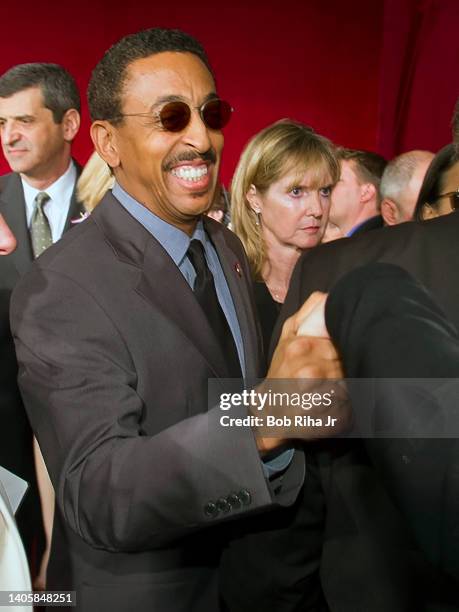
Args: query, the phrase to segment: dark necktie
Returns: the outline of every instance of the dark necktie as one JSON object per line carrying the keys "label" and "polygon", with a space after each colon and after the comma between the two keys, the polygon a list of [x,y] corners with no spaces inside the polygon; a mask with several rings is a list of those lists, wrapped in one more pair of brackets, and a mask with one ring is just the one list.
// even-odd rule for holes
{"label": "dark necktie", "polygon": [[233,336],[224,313],[219,302],[217,295],[213,276],[207,265],[202,244],[198,239],[192,239],[187,254],[196,272],[196,277],[193,290],[196,297],[207,318],[224,353],[230,377],[235,378],[242,378],[239,358]]}
{"label": "dark necktie", "polygon": [[43,207],[50,198],[46,192],[39,192],[35,198],[35,205],[31,220],[30,233],[33,254],[36,259],[45,250],[52,245],[52,235],[50,225],[47,217],[43,209]]}

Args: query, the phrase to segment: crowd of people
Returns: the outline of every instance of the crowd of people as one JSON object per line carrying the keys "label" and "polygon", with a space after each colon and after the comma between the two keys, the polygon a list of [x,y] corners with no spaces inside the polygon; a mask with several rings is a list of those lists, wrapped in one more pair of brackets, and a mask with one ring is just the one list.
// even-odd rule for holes
{"label": "crowd of people", "polygon": [[[0,77],[0,137],[10,173],[0,177],[0,406],[4,420],[0,448],[0,465],[29,484],[15,517],[35,591],[75,591],[77,610],[193,612],[327,612],[459,611],[459,494],[453,400],[459,365],[459,292],[454,281],[459,200],[459,103],[453,118],[453,141],[438,152],[413,150],[386,161],[379,153],[342,147],[298,121],[283,118],[254,135],[245,146],[228,190],[218,181],[224,130],[231,118],[231,104],[219,98],[211,65],[200,43],[181,31],[155,28],[126,36],[110,48],[95,67],[87,90],[94,152],[83,169],[72,156],[72,145],[80,125],[80,96],[73,77],[58,64],[17,64]],[[452,388],[434,384],[428,417],[423,418],[416,384],[402,397],[408,415],[416,424],[415,435],[354,438],[360,415],[369,411],[368,398],[349,384],[346,401],[308,406],[308,425],[268,432],[253,420],[265,413],[285,423],[285,406],[260,402],[283,380],[290,398],[294,388],[313,396],[324,382],[344,379],[450,379]],[[249,405],[234,401],[230,413],[235,426],[221,426],[222,407],[208,403],[208,379],[240,381],[239,388],[255,390]],[[373,423],[390,414],[396,431],[408,431],[385,386],[371,405]],[[29,578],[20,557],[17,576],[8,577],[10,590],[27,590]],[[0,512],[14,531],[11,505],[0,479]],[[431,434],[432,415],[449,425],[444,436]],[[323,426],[325,417],[337,426]]]}

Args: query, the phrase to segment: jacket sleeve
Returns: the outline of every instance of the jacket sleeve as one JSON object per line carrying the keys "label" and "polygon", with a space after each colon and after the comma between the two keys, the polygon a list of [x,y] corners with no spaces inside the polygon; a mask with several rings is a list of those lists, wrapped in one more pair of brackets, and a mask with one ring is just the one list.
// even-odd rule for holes
{"label": "jacket sleeve", "polygon": [[[163,546],[195,530],[282,502],[293,503],[304,476],[299,460],[281,486],[282,492],[274,494],[265,478],[251,429],[226,428],[219,426],[220,410],[216,407],[204,413],[188,418],[152,435],[145,435],[141,427],[144,410],[162,410],[160,405],[146,405],[136,390],[136,370],[128,345],[109,315],[93,295],[68,277],[37,266],[18,286],[13,296],[11,320],[19,364],[19,382],[29,416],[47,464],[56,492],[56,497],[66,521],[73,530],[94,547],[116,551],[146,550]],[[157,385],[174,384],[170,381],[158,381]]]}

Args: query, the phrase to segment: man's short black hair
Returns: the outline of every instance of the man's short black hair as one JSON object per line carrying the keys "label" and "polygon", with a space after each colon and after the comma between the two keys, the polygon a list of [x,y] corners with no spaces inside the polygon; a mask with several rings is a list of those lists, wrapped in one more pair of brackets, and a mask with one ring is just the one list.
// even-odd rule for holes
{"label": "man's short black hair", "polygon": [[128,35],[121,39],[110,48],[96,66],[92,73],[88,88],[88,101],[90,113],[92,120],[108,120],[115,124],[122,122],[122,104],[121,99],[129,65],[135,61],[161,52],[174,52],[191,53],[197,56],[213,74],[208,59],[202,45],[193,37],[177,29],[152,28]]}
{"label": "man's short black hair", "polygon": [[75,109],[80,113],[80,97],[78,88],[74,79],[68,71],[59,65],[51,63],[27,63],[14,66],[0,77],[0,98],[6,98],[31,87],[40,87],[43,96],[44,106],[50,110],[56,123],[61,123],[64,115],[69,109]]}

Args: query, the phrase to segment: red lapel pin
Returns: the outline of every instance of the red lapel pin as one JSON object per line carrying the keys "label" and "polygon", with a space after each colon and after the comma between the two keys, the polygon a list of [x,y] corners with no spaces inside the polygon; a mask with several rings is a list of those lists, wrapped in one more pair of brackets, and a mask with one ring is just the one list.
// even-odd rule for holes
{"label": "red lapel pin", "polygon": [[234,266],[234,268],[239,277],[243,278],[242,277],[242,270],[240,265],[239,262],[236,262]]}

